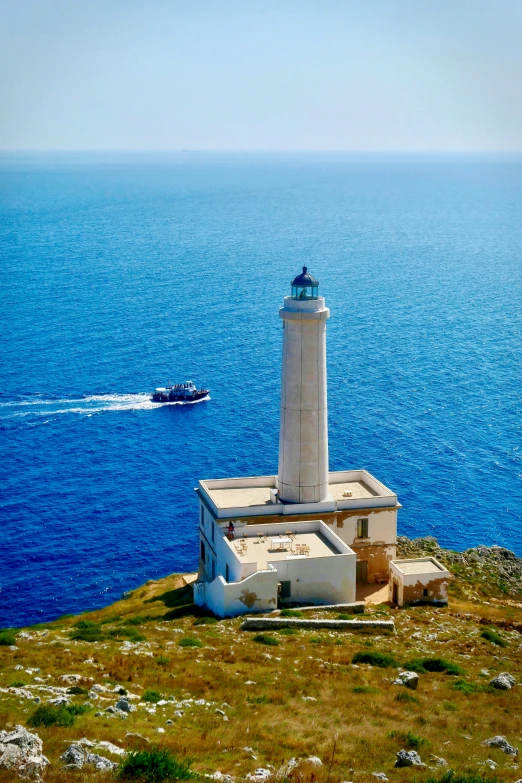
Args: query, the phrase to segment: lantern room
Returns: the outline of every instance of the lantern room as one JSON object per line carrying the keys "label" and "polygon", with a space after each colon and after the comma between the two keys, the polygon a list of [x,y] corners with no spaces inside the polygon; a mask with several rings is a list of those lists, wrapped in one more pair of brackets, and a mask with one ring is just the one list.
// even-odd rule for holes
{"label": "lantern room", "polygon": [[292,299],[297,300],[313,300],[318,299],[318,288],[319,282],[313,276],[308,273],[306,266],[303,266],[302,273],[295,277],[291,283],[292,289]]}

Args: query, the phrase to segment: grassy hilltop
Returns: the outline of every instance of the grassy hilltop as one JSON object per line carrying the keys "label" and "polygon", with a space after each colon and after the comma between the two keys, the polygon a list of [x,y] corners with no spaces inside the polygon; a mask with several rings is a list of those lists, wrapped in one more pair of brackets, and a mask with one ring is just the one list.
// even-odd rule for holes
{"label": "grassy hilltop", "polygon": [[[504,735],[512,746],[521,747],[522,685],[503,692],[488,685],[499,672],[509,672],[522,684],[522,560],[502,554],[505,550],[479,548],[463,554],[440,550],[434,539],[400,540],[402,556],[433,552],[456,573],[448,608],[421,607],[396,610],[385,605],[369,606],[368,615],[394,618],[397,633],[379,636],[357,632],[286,629],[262,635],[240,631],[241,619],[218,621],[198,614],[191,602],[192,591],[180,574],[146,584],[105,609],[25,629],[0,632],[0,731],[21,724],[42,737],[44,754],[51,762],[43,777],[49,783],[114,777],[115,772],[98,772],[91,766],[65,771],[59,757],[74,740],[108,741],[125,750],[160,746],[178,762],[178,777],[212,775],[217,772],[239,779],[264,767],[275,775],[292,759],[320,758],[322,765],[306,760],[281,772],[281,779],[322,783],[377,783],[373,772],[385,773],[390,782],[440,780],[450,768],[470,781],[493,780],[514,782],[522,778],[518,758],[481,743],[492,736]],[[397,751],[416,749],[427,768],[393,768]],[[401,666],[421,673],[417,691],[392,684]],[[110,711],[123,695],[136,708],[131,712]],[[51,707],[48,702],[67,692],[68,705]],[[119,763],[122,757],[101,748],[96,752]],[[14,780],[14,773],[0,769],[0,781]],[[310,616],[337,616],[319,611]],[[449,766],[435,762],[441,756]]]}

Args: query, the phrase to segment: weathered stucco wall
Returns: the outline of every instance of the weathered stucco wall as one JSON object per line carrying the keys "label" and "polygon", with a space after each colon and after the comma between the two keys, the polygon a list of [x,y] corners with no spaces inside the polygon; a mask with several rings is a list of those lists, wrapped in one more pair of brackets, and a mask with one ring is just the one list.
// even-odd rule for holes
{"label": "weathered stucco wall", "polygon": [[220,617],[229,617],[254,612],[272,611],[277,605],[277,588],[279,579],[276,571],[272,569],[259,571],[239,582],[227,583],[220,574],[213,582],[194,582],[194,601],[196,605],[206,607],[216,615]]}
{"label": "weathered stucco wall", "polygon": [[[306,522],[315,521],[319,518],[346,544],[356,552],[357,560],[368,562],[368,582],[374,582],[389,575],[389,564],[396,556],[397,507],[393,508],[354,509],[311,515],[297,515],[291,518],[281,515],[269,515],[238,519],[234,518],[219,520],[219,526],[224,529],[231,520],[236,525],[236,529],[243,524],[269,525],[278,524],[283,524],[287,526],[296,522]],[[364,539],[356,538],[358,518],[368,518],[368,537]]]}
{"label": "weathered stucco wall", "polygon": [[421,603],[447,604],[448,598],[448,586],[451,576],[447,570],[443,569],[437,573],[415,574],[403,574],[395,564],[391,563],[390,569],[389,600],[400,606],[404,606]]}
{"label": "weathered stucco wall", "polygon": [[350,603],[355,601],[355,563],[356,559],[354,554],[344,554],[331,557],[275,561],[270,564],[276,569],[280,582],[289,581],[291,585],[291,594],[284,603],[305,602],[316,605],[338,603]]}

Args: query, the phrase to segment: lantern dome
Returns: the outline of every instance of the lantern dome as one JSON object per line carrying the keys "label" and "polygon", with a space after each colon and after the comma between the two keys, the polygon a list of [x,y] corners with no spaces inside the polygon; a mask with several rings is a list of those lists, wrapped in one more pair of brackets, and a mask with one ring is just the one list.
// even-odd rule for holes
{"label": "lantern dome", "polygon": [[294,278],[291,284],[292,288],[292,298],[299,300],[318,299],[318,289],[319,281],[315,279],[312,275],[308,273],[307,267],[303,265],[302,272]]}

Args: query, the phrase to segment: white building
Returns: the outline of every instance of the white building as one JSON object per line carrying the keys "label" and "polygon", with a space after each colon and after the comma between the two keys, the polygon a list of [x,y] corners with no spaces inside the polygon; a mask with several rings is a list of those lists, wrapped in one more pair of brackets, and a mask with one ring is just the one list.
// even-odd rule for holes
{"label": "white building", "polygon": [[388,581],[390,562],[396,554],[397,495],[362,468],[329,473],[328,456],[326,358],[326,321],[331,315],[324,298],[318,295],[318,282],[304,269],[293,281],[291,295],[285,298],[279,314],[283,322],[283,355],[278,475],[200,481],[197,490],[199,501],[200,560],[198,580],[194,586],[195,602],[222,617],[255,611],[266,611],[285,604],[339,604],[355,601],[356,583]]}

